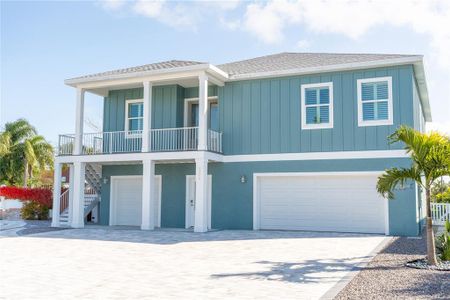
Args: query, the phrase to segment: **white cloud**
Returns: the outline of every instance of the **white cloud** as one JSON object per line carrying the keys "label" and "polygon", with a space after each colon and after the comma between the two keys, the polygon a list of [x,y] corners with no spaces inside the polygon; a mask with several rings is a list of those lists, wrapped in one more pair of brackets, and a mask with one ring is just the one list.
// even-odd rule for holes
{"label": "white cloud", "polygon": [[107,10],[115,11],[120,9],[126,4],[126,0],[100,0],[99,3],[101,7]]}
{"label": "white cloud", "polygon": [[357,39],[376,26],[385,25],[408,27],[421,34],[425,34],[429,37],[431,46],[440,63],[450,68],[450,16],[450,1],[444,0],[419,1],[415,0],[401,1],[374,1],[352,0],[337,1],[317,0],[299,0],[295,2],[281,1],[275,1],[260,3],[252,3],[247,5],[244,17],[244,29],[266,43],[271,44],[281,42],[284,36],[284,30],[293,25],[302,25],[308,30],[315,33],[330,33],[343,35],[352,39]]}
{"label": "white cloud", "polygon": [[226,21],[222,18],[225,13],[233,10],[239,6],[239,0],[216,0],[192,2],[188,1],[145,0],[100,0],[99,3],[102,8],[109,11],[115,11],[127,9],[136,14],[152,19],[176,29],[185,30],[197,30],[198,25],[202,22],[210,22],[217,19],[222,20],[221,24],[230,29],[235,30],[240,22],[239,20],[235,21]]}
{"label": "white cloud", "polygon": [[227,20],[225,18],[221,17],[219,20],[222,27],[227,29],[230,30],[236,30],[241,26],[241,22],[239,19]]}
{"label": "white cloud", "polygon": [[299,40],[296,45],[298,49],[303,50],[307,49],[309,48],[311,44],[308,40],[302,39],[303,40]]}
{"label": "white cloud", "polygon": [[197,17],[197,13],[189,9],[185,4],[179,3],[168,3],[165,1],[150,1],[140,0],[135,2],[133,6],[133,11],[138,14],[154,19],[160,22],[175,28],[180,29],[190,29],[195,30],[197,23],[196,21]]}
{"label": "white cloud", "polygon": [[298,3],[289,2],[282,0],[284,1],[274,1],[266,4],[262,3],[254,3],[247,5],[246,12],[244,18],[244,29],[255,35],[266,43],[276,43],[281,41],[284,38],[283,31],[287,25],[299,22],[301,18],[301,12],[299,9]]}

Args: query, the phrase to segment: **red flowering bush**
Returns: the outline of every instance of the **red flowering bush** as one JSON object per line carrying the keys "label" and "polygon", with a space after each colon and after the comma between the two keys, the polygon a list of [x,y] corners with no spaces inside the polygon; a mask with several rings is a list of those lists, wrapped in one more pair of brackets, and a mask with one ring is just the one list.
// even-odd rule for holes
{"label": "red flowering bush", "polygon": [[48,219],[48,212],[52,205],[53,194],[51,189],[45,188],[29,188],[9,186],[0,187],[0,196],[11,199],[15,199],[20,200],[25,202],[21,210],[21,215],[22,219],[31,220],[44,220]]}
{"label": "red flowering bush", "polygon": [[43,188],[30,188],[9,186],[0,187],[0,196],[10,199],[15,199],[25,201],[32,201],[37,203],[48,208],[52,208],[53,193],[51,189]]}

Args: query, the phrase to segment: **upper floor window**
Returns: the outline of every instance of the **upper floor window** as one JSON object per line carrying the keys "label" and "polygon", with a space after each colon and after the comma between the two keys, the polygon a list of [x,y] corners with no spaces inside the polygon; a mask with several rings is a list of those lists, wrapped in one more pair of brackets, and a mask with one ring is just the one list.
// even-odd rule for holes
{"label": "upper floor window", "polygon": [[126,103],[126,110],[125,115],[126,113],[125,124],[125,130],[126,132],[143,130],[143,101],[141,100],[127,100]]}
{"label": "upper floor window", "polygon": [[305,84],[301,86],[301,95],[302,129],[310,129],[333,128],[333,85],[331,81],[327,83]]}
{"label": "upper floor window", "polygon": [[365,126],[388,125],[393,124],[392,93],[392,77],[377,77],[379,78],[361,79],[357,80],[358,110],[358,126]]}

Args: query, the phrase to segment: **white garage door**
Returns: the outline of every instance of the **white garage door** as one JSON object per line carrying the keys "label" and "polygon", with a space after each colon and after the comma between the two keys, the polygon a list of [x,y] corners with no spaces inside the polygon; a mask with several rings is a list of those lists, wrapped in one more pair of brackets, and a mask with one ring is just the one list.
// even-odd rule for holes
{"label": "white garage door", "polygon": [[356,174],[350,175],[278,176],[265,176],[257,177],[257,196],[259,200],[256,209],[256,217],[260,229],[302,230],[373,233],[385,233],[385,200],[376,193],[376,175]]}
{"label": "white garage door", "polygon": [[[142,214],[142,176],[122,176],[120,177],[112,177],[111,213],[110,216],[110,225],[120,225],[141,226]],[[155,199],[154,203],[155,221],[156,226],[160,226],[161,176],[155,176]]]}

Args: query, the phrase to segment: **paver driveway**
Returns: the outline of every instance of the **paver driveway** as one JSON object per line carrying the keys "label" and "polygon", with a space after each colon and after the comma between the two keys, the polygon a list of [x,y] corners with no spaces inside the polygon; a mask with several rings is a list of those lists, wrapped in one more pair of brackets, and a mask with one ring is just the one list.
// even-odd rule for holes
{"label": "paver driveway", "polygon": [[0,268],[0,298],[25,299],[35,298],[52,299],[76,299],[97,298],[134,299],[138,298],[157,299],[177,298],[190,299],[313,299],[332,295],[337,283],[355,267],[369,259],[375,248],[387,239],[382,236],[328,233],[249,231],[219,231],[202,234],[178,231],[161,231],[147,232],[135,230],[101,229],[88,229],[56,231],[23,237],[0,238],[1,259]]}

